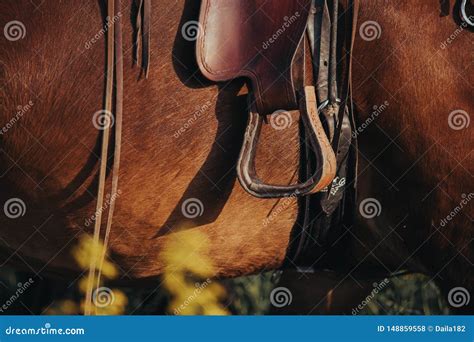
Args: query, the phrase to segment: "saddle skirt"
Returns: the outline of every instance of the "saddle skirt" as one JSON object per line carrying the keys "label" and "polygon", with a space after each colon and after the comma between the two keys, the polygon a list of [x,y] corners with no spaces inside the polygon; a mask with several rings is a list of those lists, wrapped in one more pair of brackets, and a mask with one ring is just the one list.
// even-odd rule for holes
{"label": "saddle skirt", "polygon": [[257,111],[261,114],[266,115],[278,110],[293,110],[298,108],[298,104],[292,74],[292,64],[298,46],[303,38],[311,4],[311,0],[280,0],[276,1],[260,0],[241,1],[231,0],[203,0],[200,15],[201,30],[197,45],[197,59],[201,72],[209,79],[215,81],[225,81],[239,77],[246,77],[250,79]]}

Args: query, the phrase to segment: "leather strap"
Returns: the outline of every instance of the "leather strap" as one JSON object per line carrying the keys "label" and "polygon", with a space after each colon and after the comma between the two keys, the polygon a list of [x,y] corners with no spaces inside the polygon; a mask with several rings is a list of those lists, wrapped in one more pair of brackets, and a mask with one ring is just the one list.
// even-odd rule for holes
{"label": "leather strap", "polygon": [[[96,313],[92,300],[94,288],[99,288],[101,281],[101,276],[109,242],[118,190],[123,120],[123,45],[122,38],[121,5],[120,0],[107,0],[107,20],[109,24],[107,32],[107,44],[106,87],[104,99],[104,114],[110,117],[105,122],[102,132],[102,139],[99,172],[99,178],[93,238],[93,248],[99,248],[101,253],[97,256],[93,253],[89,270],[86,294],[84,314],[89,315]],[[136,20],[137,25],[136,56],[137,64],[140,47],[142,51],[142,61],[141,66],[146,78],[148,76],[150,56],[150,28],[151,0],[140,0]],[[115,141],[113,151],[113,161],[111,187],[105,231],[103,238],[103,248],[100,248],[102,217],[105,196],[108,153],[111,130],[110,123],[114,123],[114,133]]]}
{"label": "leather strap", "polygon": [[[104,115],[108,116],[108,120],[104,120],[104,126],[102,132],[102,141],[100,161],[99,172],[99,179],[94,228],[93,239],[93,244],[92,248],[97,248],[100,244],[100,235],[102,216],[102,210],[104,201],[106,182],[107,160],[108,150],[110,135],[110,124],[112,121],[112,110],[113,90],[114,76],[115,48],[114,39],[116,25],[114,20],[115,12],[115,0],[108,0],[107,9],[107,20],[109,24],[107,32],[107,51],[106,82]],[[93,305],[92,300],[93,290],[96,284],[96,270],[98,266],[98,261],[95,253],[92,253],[89,270],[84,313],[86,315],[92,314]]]}
{"label": "leather strap", "polygon": [[[347,20],[346,27],[353,27],[346,39],[346,54],[345,59],[347,63],[344,73],[341,78],[341,91],[339,95],[344,99],[340,105],[336,97],[328,98],[332,90],[338,88],[331,85],[329,79],[336,80],[338,75],[334,75],[334,69],[327,67],[329,59],[329,65],[334,65],[338,63],[336,54],[328,48],[337,46],[337,33],[338,19],[332,11],[332,29],[328,30],[327,20],[329,8],[327,2],[322,0],[314,0],[308,29],[313,31],[308,32],[313,58],[318,55],[321,60],[317,61],[313,60],[313,64],[319,66],[317,76],[321,113],[324,118],[328,135],[331,137],[333,150],[337,152],[337,173],[334,182],[323,192],[313,195],[311,199],[305,198],[301,204],[303,213],[299,239],[296,247],[290,255],[291,259],[297,262],[307,253],[317,254],[313,246],[317,245],[319,251],[327,245],[329,232],[337,229],[344,218],[344,211],[349,202],[344,199],[353,195],[346,186],[349,171],[356,173],[357,161],[354,147],[357,143],[352,136],[353,122],[354,118],[351,97],[351,55],[353,48],[357,22],[358,0],[347,0],[349,14],[344,15]],[[311,161],[306,151],[307,173],[310,167]],[[334,1],[332,10],[337,12],[338,1]],[[316,41],[317,31],[321,31],[321,41]]]}
{"label": "leather strap", "polygon": [[[317,75],[317,88],[318,100],[320,104],[328,101],[329,92],[329,88],[337,86],[333,83],[329,84],[329,69],[330,51],[331,29],[331,21],[328,7],[327,0],[316,0],[312,2],[314,10],[312,12],[314,14],[310,21],[310,24],[314,23],[314,28],[309,27],[310,37],[311,38],[311,32],[314,32],[313,36],[310,40],[312,44],[313,60],[315,66],[315,75]],[[317,44],[316,37],[319,37],[319,44]],[[336,92],[333,88],[332,92]],[[319,31],[319,36],[317,31]]]}
{"label": "leather strap", "polygon": [[[337,52],[338,41],[337,37],[338,33],[339,7],[338,1],[333,1],[333,7],[331,13],[331,33],[329,56],[329,92],[328,96],[329,98],[330,104],[336,104],[338,99],[337,78],[337,67],[338,63]],[[326,2],[326,8],[327,6],[327,0]]]}
{"label": "leather strap", "polygon": [[[96,217],[93,236],[93,249],[99,248],[100,254],[92,253],[87,286],[84,312],[86,316],[96,313],[92,300],[94,288],[99,288],[101,280],[101,275],[109,241],[118,189],[123,119],[123,56],[120,0],[107,0],[107,20],[109,24],[107,32],[107,53],[106,76],[106,87],[104,101],[104,114],[110,116],[102,130],[102,142],[100,158],[99,177],[96,210]],[[115,141],[113,151],[113,161],[110,199],[103,242],[103,248],[100,248],[101,231],[105,192],[109,144],[111,132],[111,123],[113,123]]]}
{"label": "leather strap", "polygon": [[[338,169],[336,178],[329,188],[327,192],[321,194],[321,209],[323,214],[320,218],[318,239],[319,243],[326,245],[328,242],[328,236],[330,229],[338,230],[345,217],[345,208],[351,205],[344,199],[355,196],[355,188],[356,184],[355,179],[351,181],[351,187],[349,187],[349,171],[351,171],[355,178],[357,167],[357,154],[354,148],[350,149],[358,143],[352,135],[352,130],[355,129],[352,98],[351,94],[352,88],[351,84],[352,80],[352,54],[355,38],[359,4],[358,0],[353,0],[352,4],[348,0],[348,4],[353,7],[346,10],[352,13],[346,16],[347,20],[346,27],[352,27],[344,53],[347,64],[342,80],[342,91],[340,95],[342,99],[337,118],[332,145],[338,156]],[[353,155],[350,154],[351,150]]]}
{"label": "leather strap", "polygon": [[[102,270],[105,258],[107,245],[108,246],[113,219],[114,210],[118,192],[118,187],[120,164],[122,134],[123,118],[123,61],[122,40],[121,19],[119,15],[117,20],[116,27],[114,31],[115,41],[114,47],[115,53],[115,140],[113,156],[114,158],[113,162],[112,177],[111,194],[105,233],[104,238],[104,249],[99,263],[97,281],[97,287],[100,287],[101,270]],[[120,0],[115,0],[117,4],[116,7],[119,8],[120,4]]]}
{"label": "leather strap", "polygon": [[142,54],[141,67],[144,72],[146,78],[148,78],[149,70],[150,60],[151,18],[151,0],[136,0],[137,5],[136,26],[136,31],[135,50],[134,59],[136,64],[139,65],[139,55],[141,50]]}

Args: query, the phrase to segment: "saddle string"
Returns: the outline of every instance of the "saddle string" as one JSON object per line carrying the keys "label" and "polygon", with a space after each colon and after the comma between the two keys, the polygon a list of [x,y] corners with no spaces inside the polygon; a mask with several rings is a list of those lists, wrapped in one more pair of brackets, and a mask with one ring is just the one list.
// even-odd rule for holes
{"label": "saddle string", "polygon": [[134,55],[134,59],[135,65],[139,65],[139,51],[141,50],[142,24],[142,19],[143,15],[142,14],[143,0],[136,0],[135,2],[137,6],[137,11],[135,20],[136,28],[135,44]]}
{"label": "saddle string", "polygon": [[[106,182],[107,162],[108,151],[110,135],[110,124],[113,119],[112,109],[113,95],[114,73],[115,56],[114,51],[115,45],[114,41],[115,29],[115,0],[108,0],[107,7],[107,21],[109,25],[107,32],[107,53],[106,76],[106,82],[104,114],[105,118],[102,133],[102,139],[100,159],[98,191],[97,198],[93,238],[93,249],[100,245],[100,235],[102,216],[102,210],[104,199]],[[85,316],[91,314],[93,291],[95,285],[97,262],[96,252],[93,250],[89,270],[84,312]]]}
{"label": "saddle string", "polygon": [[[97,287],[100,286],[101,275],[106,253],[106,249],[108,245],[113,219],[113,215],[118,192],[118,187],[120,164],[123,121],[123,59],[121,19],[119,15],[114,32],[115,44],[114,45],[115,61],[115,139],[113,157],[112,180],[110,202],[104,239],[104,248],[100,260],[97,278]],[[120,14],[120,0],[115,0],[117,3],[116,7]]]}
{"label": "saddle string", "polygon": [[142,53],[141,68],[144,70],[145,78],[148,78],[149,71],[150,57],[150,49],[151,13],[151,0],[136,0],[139,1],[137,5],[136,26],[135,52],[134,56],[135,64],[138,65],[139,63],[139,54],[141,49]]}
{"label": "saddle string", "polygon": [[[100,168],[96,212],[96,219],[94,229],[94,246],[98,246],[100,242],[102,214],[102,208],[104,201],[108,155],[108,149],[110,137],[110,126],[115,125],[114,137],[113,160],[111,187],[106,225],[103,241],[103,248],[101,248],[98,263],[96,258],[92,258],[90,267],[86,298],[85,315],[91,315],[93,289],[100,287],[102,271],[109,242],[118,190],[123,122],[123,51],[121,13],[121,5],[120,0],[108,0],[108,20],[110,24],[107,36],[107,61],[106,72],[105,113],[110,116],[103,131]],[[141,47],[142,57],[141,67],[146,77],[148,77],[150,54],[150,26],[151,0],[141,0],[137,17],[137,39],[142,39]],[[138,46],[139,41],[135,41],[137,48],[136,52],[138,57],[139,50]]]}
{"label": "saddle string", "polygon": [[114,137],[115,139],[113,153],[112,182],[109,200],[110,201],[106,223],[106,228],[103,241],[103,248],[98,248],[99,253],[93,252],[90,265],[88,279],[85,302],[84,314],[88,315],[92,314],[93,295],[94,287],[98,288],[100,285],[102,270],[107,250],[113,219],[113,215],[118,192],[118,186],[120,163],[123,114],[123,57],[121,19],[120,0],[108,0],[107,5],[107,20],[110,24],[107,33],[107,45],[106,86],[104,102],[104,111],[107,118],[104,122],[102,134],[102,144],[100,158],[99,180],[96,209],[96,218],[94,226],[93,245],[96,249],[100,244],[102,216],[102,210],[104,202],[108,156],[108,152],[111,130],[111,126],[115,127]]}

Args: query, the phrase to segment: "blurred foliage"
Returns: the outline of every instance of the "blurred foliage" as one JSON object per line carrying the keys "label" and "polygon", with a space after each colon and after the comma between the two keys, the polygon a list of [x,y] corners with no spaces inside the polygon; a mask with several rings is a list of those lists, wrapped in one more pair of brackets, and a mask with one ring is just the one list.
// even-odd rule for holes
{"label": "blurred foliage", "polygon": [[226,315],[230,313],[222,306],[221,302],[226,296],[226,290],[216,281],[211,279],[214,273],[214,267],[212,261],[207,255],[209,244],[207,236],[201,232],[196,230],[184,230],[175,234],[168,241],[166,249],[161,254],[161,258],[165,264],[165,268],[162,276],[164,289],[171,295],[171,300],[167,309],[168,313],[178,315]]}
{"label": "blurred foliage", "polygon": [[[119,275],[115,265],[108,260],[107,252],[105,247],[100,240],[96,240],[90,235],[84,234],[79,239],[78,243],[72,251],[75,260],[83,271],[83,275],[77,282],[77,290],[83,297],[78,301],[67,299],[58,301],[48,307],[44,312],[47,314],[57,315],[64,314],[82,314],[86,313],[98,315],[119,315],[124,313],[128,302],[128,298],[121,290],[116,288],[112,289],[103,286],[104,279],[115,279]],[[88,291],[90,291],[90,296],[88,299]],[[92,268],[95,272],[89,272]]]}
{"label": "blurred foliage", "polygon": [[273,276],[273,272],[267,272],[261,274],[250,276],[231,279],[225,281],[228,288],[229,298],[228,297],[229,309],[232,313],[240,315],[263,315],[269,310],[270,304],[270,293],[276,285]]}
{"label": "blurred foliage", "polygon": [[[417,274],[391,278],[390,284],[381,291],[359,314],[404,315],[434,315],[449,314],[449,309],[443,296],[436,284],[427,277]],[[0,314],[44,314],[49,312],[59,304],[64,305],[62,313],[67,314],[69,309],[74,314],[74,305],[80,301],[83,296],[76,286],[79,279],[72,283],[68,281],[33,277],[34,283],[21,297],[16,300],[5,310]],[[231,314],[256,315],[268,313],[270,292],[276,285],[272,279],[273,271],[262,274],[220,281],[226,289],[227,295],[225,304]],[[166,309],[170,302],[170,295],[163,291],[161,284],[158,280],[155,287],[137,290],[137,288],[119,288],[128,297],[128,304],[124,314],[140,315],[165,314],[169,313]],[[8,301],[16,290],[19,283],[23,283],[33,276],[29,273],[19,272],[4,266],[0,272],[0,306]]]}
{"label": "blurred foliage", "polygon": [[449,314],[449,307],[440,290],[434,282],[429,277],[418,274],[410,274],[391,278],[387,286],[371,301],[367,305],[359,314],[382,315],[445,315]]}

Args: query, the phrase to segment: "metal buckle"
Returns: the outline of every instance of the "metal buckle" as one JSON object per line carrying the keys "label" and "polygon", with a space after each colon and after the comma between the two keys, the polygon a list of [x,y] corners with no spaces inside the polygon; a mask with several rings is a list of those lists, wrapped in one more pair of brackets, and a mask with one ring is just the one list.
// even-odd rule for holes
{"label": "metal buckle", "polygon": [[[329,105],[330,102],[328,98],[327,100],[323,101],[318,107],[318,112],[320,112]],[[339,98],[337,98],[336,101],[337,103],[341,103],[343,101]]]}

